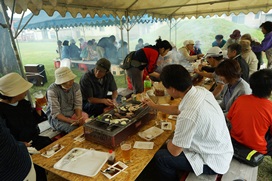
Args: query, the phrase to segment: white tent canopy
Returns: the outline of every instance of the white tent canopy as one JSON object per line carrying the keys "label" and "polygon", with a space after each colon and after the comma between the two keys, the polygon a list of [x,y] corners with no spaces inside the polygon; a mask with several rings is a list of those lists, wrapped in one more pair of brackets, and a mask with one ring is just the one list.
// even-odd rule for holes
{"label": "white tent canopy", "polygon": [[15,12],[19,14],[28,9],[34,14],[38,15],[40,10],[46,11],[49,16],[52,16],[55,11],[57,11],[63,16],[65,16],[66,12],[70,12],[74,18],[79,12],[84,17],[88,14],[93,18],[95,14],[102,15],[112,15],[120,17],[137,16],[137,15],[148,14],[154,18],[167,18],[169,19],[174,18],[197,17],[210,15],[208,16],[227,14],[225,15],[244,13],[246,14],[250,12],[256,13],[260,11],[267,12],[272,8],[272,0],[155,0],[101,0],[97,1],[91,0],[4,0],[5,4],[13,10],[13,4],[15,1]]}

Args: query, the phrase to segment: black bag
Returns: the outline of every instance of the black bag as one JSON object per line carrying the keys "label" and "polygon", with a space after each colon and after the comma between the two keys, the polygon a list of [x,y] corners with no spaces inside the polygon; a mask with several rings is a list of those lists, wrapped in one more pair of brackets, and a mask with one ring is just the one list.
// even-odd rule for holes
{"label": "black bag", "polygon": [[131,63],[133,55],[134,55],[135,51],[130,52],[128,55],[127,55],[123,61],[123,63],[119,66],[123,69],[126,70],[132,67]]}
{"label": "black bag", "polygon": [[251,166],[254,167],[255,167],[261,164],[264,158],[264,155],[260,153],[255,150],[252,149],[245,146],[233,139],[232,138],[232,142],[234,150],[234,158],[241,162]]}

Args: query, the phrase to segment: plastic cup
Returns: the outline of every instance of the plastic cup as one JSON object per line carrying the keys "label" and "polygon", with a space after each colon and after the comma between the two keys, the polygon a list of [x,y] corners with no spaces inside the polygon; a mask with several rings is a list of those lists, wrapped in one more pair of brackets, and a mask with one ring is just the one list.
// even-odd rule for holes
{"label": "plastic cup", "polygon": [[125,163],[129,163],[131,159],[130,156],[131,158],[131,143],[127,141],[123,141],[122,143],[121,141],[120,147],[121,145],[122,154],[123,162]]}
{"label": "plastic cup", "polygon": [[38,104],[43,107],[44,106],[48,103],[47,102],[45,95],[42,91],[37,91],[39,92],[35,92],[33,95],[35,98]]}

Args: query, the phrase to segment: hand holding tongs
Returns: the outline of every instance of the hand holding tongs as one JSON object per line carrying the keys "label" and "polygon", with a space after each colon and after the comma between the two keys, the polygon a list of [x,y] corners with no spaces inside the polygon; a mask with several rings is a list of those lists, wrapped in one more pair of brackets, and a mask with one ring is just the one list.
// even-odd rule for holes
{"label": "hand holding tongs", "polygon": [[120,113],[120,111],[119,106],[115,103],[113,104],[115,108],[116,108],[118,113]]}

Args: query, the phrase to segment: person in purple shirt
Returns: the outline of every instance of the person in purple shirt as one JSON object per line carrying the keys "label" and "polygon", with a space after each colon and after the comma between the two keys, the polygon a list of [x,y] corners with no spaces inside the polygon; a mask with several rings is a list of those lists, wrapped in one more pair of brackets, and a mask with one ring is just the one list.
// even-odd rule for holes
{"label": "person in purple shirt", "polygon": [[254,52],[258,52],[265,51],[266,56],[268,61],[267,66],[267,68],[272,68],[272,22],[270,21],[266,21],[260,25],[260,29],[261,28],[264,35],[264,38],[260,45],[254,46],[252,46],[252,51]]}

